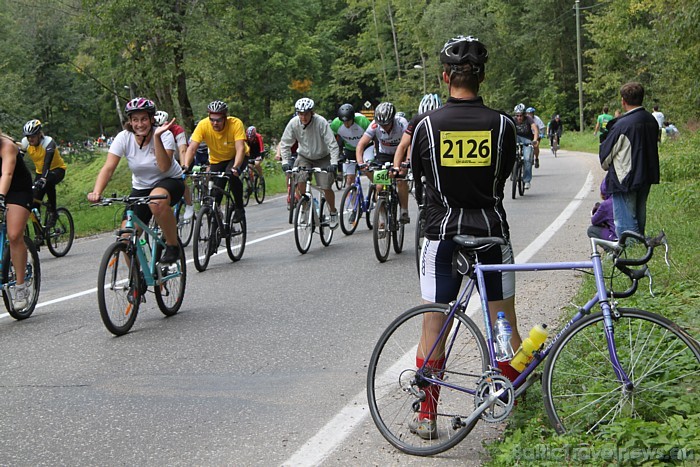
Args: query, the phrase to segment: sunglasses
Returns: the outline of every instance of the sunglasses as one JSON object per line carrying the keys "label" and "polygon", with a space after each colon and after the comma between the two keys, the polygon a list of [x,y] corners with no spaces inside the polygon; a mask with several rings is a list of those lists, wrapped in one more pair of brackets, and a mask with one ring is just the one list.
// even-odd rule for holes
{"label": "sunglasses", "polygon": [[225,121],[225,117],[216,118],[210,117],[209,116],[209,120],[213,123],[221,123]]}

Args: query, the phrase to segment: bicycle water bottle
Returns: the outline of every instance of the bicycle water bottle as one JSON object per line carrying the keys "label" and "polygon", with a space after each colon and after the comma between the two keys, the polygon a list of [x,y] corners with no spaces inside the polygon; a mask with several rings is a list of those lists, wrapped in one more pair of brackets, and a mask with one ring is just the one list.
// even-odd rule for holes
{"label": "bicycle water bottle", "polygon": [[541,325],[537,325],[530,330],[529,335],[523,342],[511,360],[510,365],[519,372],[523,371],[527,365],[531,362],[534,357],[533,353],[538,350],[548,337],[547,324],[543,324]]}
{"label": "bicycle water bottle", "polygon": [[147,264],[148,263],[150,263],[151,257],[151,252],[150,245],[148,245],[146,239],[142,237],[139,241],[139,243],[143,250],[146,257]]}
{"label": "bicycle water bottle", "polygon": [[506,318],[504,311],[497,312],[497,320],[494,329],[495,338],[494,342],[496,357],[496,361],[509,361],[513,356],[513,350],[510,341],[512,334],[512,329],[510,324]]}

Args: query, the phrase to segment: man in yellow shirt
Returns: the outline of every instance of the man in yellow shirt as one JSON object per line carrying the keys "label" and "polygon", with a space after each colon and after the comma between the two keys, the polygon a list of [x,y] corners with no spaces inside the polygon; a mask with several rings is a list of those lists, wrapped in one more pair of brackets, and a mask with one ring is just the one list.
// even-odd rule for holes
{"label": "man in yellow shirt", "polygon": [[[241,221],[245,215],[242,192],[242,184],[239,177],[247,162],[246,156],[246,137],[245,128],[241,120],[232,116],[228,116],[228,107],[226,103],[216,99],[207,106],[208,118],[200,121],[197,125],[191,137],[184,160],[183,168],[186,169],[191,166],[200,143],[205,142],[209,149],[210,171],[215,172],[231,171],[233,175],[230,180],[229,187],[234,199],[235,208],[232,222],[237,223]],[[217,202],[220,202],[223,195],[217,194]]]}
{"label": "man in yellow shirt", "polygon": [[28,155],[34,164],[36,173],[33,190],[34,202],[32,208],[40,208],[41,202],[46,194],[49,204],[49,215],[47,223],[47,227],[53,226],[56,220],[56,185],[64,179],[67,167],[58,150],[55,141],[49,136],[43,134],[41,121],[34,119],[27,122],[22,129],[24,137],[21,142],[21,147]]}

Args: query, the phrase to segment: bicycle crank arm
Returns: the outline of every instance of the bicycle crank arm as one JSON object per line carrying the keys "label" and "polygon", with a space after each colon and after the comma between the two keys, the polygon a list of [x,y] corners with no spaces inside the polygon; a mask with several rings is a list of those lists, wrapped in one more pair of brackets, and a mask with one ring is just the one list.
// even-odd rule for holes
{"label": "bicycle crank arm", "polygon": [[479,418],[480,418],[484,411],[490,407],[505,391],[505,388],[501,388],[491,395],[483,403],[478,406],[464,422],[460,422],[462,426],[469,426],[473,423]]}

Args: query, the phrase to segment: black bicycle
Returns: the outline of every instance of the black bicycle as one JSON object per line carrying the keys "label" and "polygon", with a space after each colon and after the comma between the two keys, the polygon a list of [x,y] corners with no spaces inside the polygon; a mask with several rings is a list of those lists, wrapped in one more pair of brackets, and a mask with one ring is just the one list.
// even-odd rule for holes
{"label": "black bicycle", "polygon": [[389,176],[391,162],[387,162],[382,170],[374,170],[374,183],[384,185],[384,189],[378,192],[377,202],[374,210],[373,233],[373,240],[375,253],[378,260],[383,263],[388,259],[389,250],[392,243],[394,250],[397,254],[402,252],[404,239],[405,226],[399,219],[399,201],[397,185],[398,175],[394,177]]}
{"label": "black bicycle", "polygon": [[516,190],[520,196],[523,196],[525,191],[525,183],[523,179],[524,161],[524,146],[529,146],[529,143],[517,143],[516,148],[516,158],[511,177],[512,185],[512,199],[516,199]]}
{"label": "black bicycle", "polygon": [[[33,237],[30,233],[29,223],[25,230],[25,235],[31,238],[38,252],[41,246],[46,245],[52,255],[56,257],[63,257],[68,253],[72,246],[75,236],[75,231],[74,222],[71,214],[67,208],[61,207],[57,208],[53,217],[47,202],[42,202],[40,208],[34,208],[31,210],[30,219],[33,229]],[[44,208],[43,223],[41,210],[42,206]]]}

